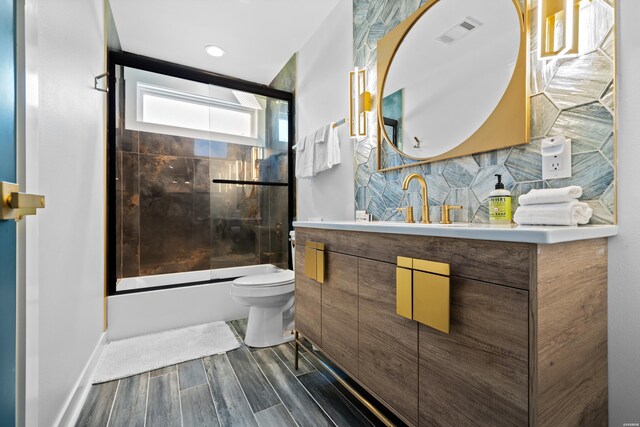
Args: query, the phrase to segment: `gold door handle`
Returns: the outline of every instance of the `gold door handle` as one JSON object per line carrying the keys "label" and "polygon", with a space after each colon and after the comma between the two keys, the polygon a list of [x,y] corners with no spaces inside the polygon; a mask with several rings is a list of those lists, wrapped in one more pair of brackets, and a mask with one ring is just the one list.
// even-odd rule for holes
{"label": "gold door handle", "polygon": [[34,208],[36,209],[45,207],[45,200],[44,196],[32,194],[12,192],[7,200],[9,205],[13,209],[23,209]]}
{"label": "gold door handle", "polygon": [[27,215],[36,215],[37,209],[45,208],[45,197],[40,195],[21,193],[17,184],[6,182],[0,182],[0,197],[1,201],[0,220],[18,220]]}

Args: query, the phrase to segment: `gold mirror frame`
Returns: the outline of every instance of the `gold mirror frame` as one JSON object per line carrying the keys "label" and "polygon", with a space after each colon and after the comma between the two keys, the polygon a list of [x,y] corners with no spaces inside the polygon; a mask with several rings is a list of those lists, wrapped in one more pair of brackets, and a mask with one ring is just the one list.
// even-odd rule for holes
{"label": "gold mirror frame", "polygon": [[[529,13],[528,0],[524,0],[524,12],[516,0],[512,0],[520,19],[520,44],[516,65],[511,79],[502,97],[491,114],[473,134],[454,148],[440,155],[428,158],[417,158],[401,152],[391,141],[383,125],[382,102],[383,91],[392,62],[403,41],[413,27],[427,11],[442,0],[429,0],[415,12],[377,42],[377,116],[378,120],[377,151],[377,170],[381,172],[394,170],[451,158],[457,157],[519,145],[528,144],[530,140],[529,133],[529,86],[528,82],[529,70],[529,33],[528,29]],[[382,145],[384,141],[401,156],[418,161],[413,163],[386,168],[382,168]]]}

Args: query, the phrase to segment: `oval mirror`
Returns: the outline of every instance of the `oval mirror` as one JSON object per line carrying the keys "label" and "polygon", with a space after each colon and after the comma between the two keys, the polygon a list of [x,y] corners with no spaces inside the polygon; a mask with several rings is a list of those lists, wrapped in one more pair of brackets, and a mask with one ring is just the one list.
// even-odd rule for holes
{"label": "oval mirror", "polygon": [[378,118],[383,139],[403,156],[418,160],[439,160],[528,142],[526,71],[527,51],[523,14],[517,0],[431,0],[378,42],[378,61],[379,93]]}

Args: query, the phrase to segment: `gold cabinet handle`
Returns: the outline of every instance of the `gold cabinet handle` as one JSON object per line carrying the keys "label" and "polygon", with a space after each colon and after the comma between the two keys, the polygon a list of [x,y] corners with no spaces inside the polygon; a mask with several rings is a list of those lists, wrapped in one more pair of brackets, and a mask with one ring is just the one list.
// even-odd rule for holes
{"label": "gold cabinet handle", "polygon": [[20,220],[24,216],[37,214],[37,209],[45,208],[45,197],[40,195],[21,193],[18,184],[6,182],[0,182],[0,197],[1,201],[0,220]]}
{"label": "gold cabinet handle", "polygon": [[397,260],[396,277],[396,311],[398,315],[414,320],[445,333],[449,333],[450,325],[450,264],[398,256]]}
{"label": "gold cabinet handle", "polygon": [[307,241],[305,245],[305,276],[322,284],[325,280],[324,244],[315,242]]}
{"label": "gold cabinet handle", "polygon": [[413,319],[413,293],[412,270],[398,266],[396,269],[396,313],[401,316],[409,319]]}
{"label": "gold cabinet handle", "polygon": [[423,324],[445,333],[449,334],[450,322],[450,277],[413,270],[413,319]]}
{"label": "gold cabinet handle", "polygon": [[312,247],[308,245],[305,248],[305,275],[312,280],[316,280],[317,272],[316,264],[317,262],[316,251],[315,247]]}
{"label": "gold cabinet handle", "polygon": [[325,257],[324,244],[316,250],[316,281],[320,283],[320,284],[324,284],[325,280]]}

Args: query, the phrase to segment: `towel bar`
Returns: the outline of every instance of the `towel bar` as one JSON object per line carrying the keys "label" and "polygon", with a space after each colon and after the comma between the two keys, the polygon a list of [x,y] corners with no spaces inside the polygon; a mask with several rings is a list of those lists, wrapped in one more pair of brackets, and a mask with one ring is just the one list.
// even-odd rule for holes
{"label": "towel bar", "polygon": [[346,118],[342,118],[342,119],[338,121],[333,124],[333,128],[336,128],[346,123],[347,121],[347,119]]}

